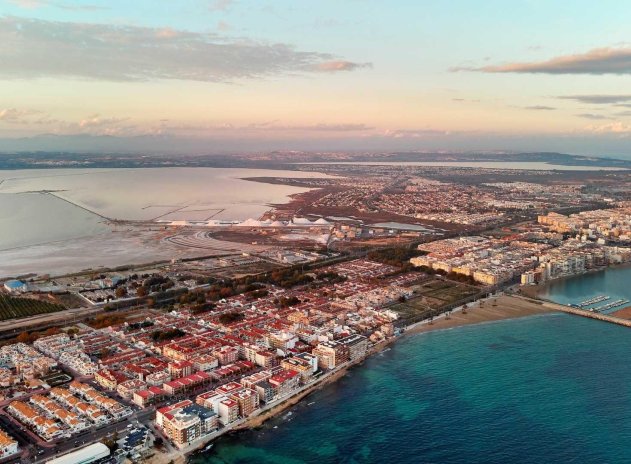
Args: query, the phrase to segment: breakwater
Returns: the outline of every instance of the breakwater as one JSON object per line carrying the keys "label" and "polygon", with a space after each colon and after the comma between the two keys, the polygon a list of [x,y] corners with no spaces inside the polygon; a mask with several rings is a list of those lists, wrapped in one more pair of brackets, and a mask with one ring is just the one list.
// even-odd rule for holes
{"label": "breakwater", "polygon": [[615,324],[627,327],[631,327],[631,320],[622,319],[609,315],[573,307],[563,305],[545,300],[539,300],[521,296],[516,297],[539,304],[546,308],[571,314],[584,317],[598,320]]}

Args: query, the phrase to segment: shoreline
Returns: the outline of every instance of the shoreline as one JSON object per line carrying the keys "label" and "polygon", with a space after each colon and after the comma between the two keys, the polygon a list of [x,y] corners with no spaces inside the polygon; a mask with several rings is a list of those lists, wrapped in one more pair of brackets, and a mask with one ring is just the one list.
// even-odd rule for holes
{"label": "shoreline", "polygon": [[368,349],[366,356],[331,372],[327,376],[297,392],[280,403],[274,405],[258,414],[236,423],[233,427],[207,437],[198,443],[192,444],[176,452],[166,453],[161,456],[161,461],[183,457],[187,459],[221,436],[237,433],[258,428],[268,421],[296,405],[308,395],[336,381],[345,376],[349,369],[360,365],[370,357],[381,352],[399,339],[407,336],[441,330],[532,316],[536,315],[557,312],[553,309],[542,304],[506,295],[502,295],[485,300],[479,300],[469,305],[465,314],[460,311],[451,313],[448,319],[444,313],[434,319],[431,323],[427,320],[418,322],[405,328],[401,335],[392,337],[376,344]]}
{"label": "shoreline", "polygon": [[576,278],[583,277],[593,274],[595,274],[609,270],[623,269],[631,266],[631,262],[624,262],[622,263],[614,264],[599,268],[587,270],[585,272],[578,274],[564,276],[550,280],[545,281],[545,282],[529,286],[520,287],[521,294],[528,297],[536,299],[544,299],[546,298],[541,296],[541,293],[549,289],[552,285]]}
{"label": "shoreline", "polygon": [[[452,313],[448,319],[444,312],[431,323],[427,321],[421,321],[410,326],[405,329],[404,335],[410,335],[467,326],[532,316],[533,315],[549,313],[554,311],[554,310],[531,301],[526,301],[514,296],[504,295],[484,300],[479,300],[468,306],[466,314],[464,314],[460,311]],[[480,305],[482,301],[483,306]]]}

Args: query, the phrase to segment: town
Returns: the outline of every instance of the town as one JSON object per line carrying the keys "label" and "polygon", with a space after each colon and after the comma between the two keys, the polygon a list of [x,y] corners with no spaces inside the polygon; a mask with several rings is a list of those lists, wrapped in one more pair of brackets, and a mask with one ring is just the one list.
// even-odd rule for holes
{"label": "town", "polygon": [[341,180],[348,190],[336,197],[321,180],[314,208],[346,206],[339,216],[296,215],[295,207],[280,204],[258,220],[160,223],[171,231],[164,240],[172,245],[202,249],[228,239],[242,242],[240,254],[223,248],[219,254],[57,276],[21,276],[3,281],[0,308],[4,322],[23,324],[3,332],[4,340],[0,350],[0,433],[3,457],[28,462],[52,462],[77,453],[94,462],[161,462],[196,451],[226,432],[254,426],[283,410],[292,399],[303,397],[385,347],[412,326],[431,321],[508,288],[517,289],[631,261],[631,206],[624,195],[611,199],[571,182],[553,186],[521,181],[486,182],[477,187],[427,177],[395,178],[389,180],[365,179],[352,186],[352,179]]}

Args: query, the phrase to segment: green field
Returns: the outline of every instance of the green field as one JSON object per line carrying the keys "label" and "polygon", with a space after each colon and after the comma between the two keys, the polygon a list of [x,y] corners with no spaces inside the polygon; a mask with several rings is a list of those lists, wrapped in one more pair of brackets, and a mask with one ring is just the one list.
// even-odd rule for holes
{"label": "green field", "polygon": [[0,294],[0,321],[10,319],[23,318],[35,315],[56,312],[66,309],[62,305],[26,298],[13,297]]}

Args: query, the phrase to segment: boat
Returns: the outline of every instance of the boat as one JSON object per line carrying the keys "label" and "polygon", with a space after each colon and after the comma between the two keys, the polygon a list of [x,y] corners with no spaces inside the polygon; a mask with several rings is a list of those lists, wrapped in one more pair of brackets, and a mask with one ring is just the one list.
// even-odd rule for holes
{"label": "boat", "polygon": [[578,307],[581,308],[605,301],[610,299],[611,297],[607,295],[598,295],[598,296],[585,300],[577,304]]}
{"label": "boat", "polygon": [[619,299],[612,302],[594,308],[590,308],[591,311],[597,312],[601,312],[605,311],[609,309],[615,308],[623,305],[629,303],[629,300],[625,299]]}

